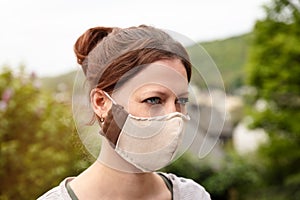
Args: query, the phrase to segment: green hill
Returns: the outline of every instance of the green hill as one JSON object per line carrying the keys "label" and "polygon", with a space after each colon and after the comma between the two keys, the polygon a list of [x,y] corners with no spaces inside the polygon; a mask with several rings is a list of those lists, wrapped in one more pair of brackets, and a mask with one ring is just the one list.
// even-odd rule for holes
{"label": "green hill", "polygon": [[[229,38],[222,40],[218,40],[207,42],[201,42],[199,43],[209,54],[216,64],[222,75],[225,85],[227,91],[230,92],[237,88],[243,84],[245,75],[244,68],[247,61],[248,50],[249,44],[251,41],[251,34],[246,34],[238,36]],[[63,85],[70,90],[72,90],[74,78],[77,72],[72,72],[55,77],[43,78],[41,80],[44,88],[53,91],[59,90],[59,87]],[[191,46],[187,47],[188,51],[192,54],[197,56],[199,48]],[[201,55],[200,57],[196,57],[195,61],[200,63]],[[207,79],[211,79],[212,82],[215,77],[206,77]],[[197,66],[197,62],[195,65]]]}
{"label": "green hill", "polygon": [[[239,36],[228,38],[226,39],[200,43],[210,56],[213,60],[221,73],[225,86],[227,91],[230,92],[244,84],[245,73],[244,69],[247,59],[250,43],[252,39],[252,34],[245,34]],[[188,47],[189,51],[190,49],[191,54],[196,54],[199,49],[194,46]],[[205,77],[209,79],[214,79],[214,77]],[[196,59],[196,63],[201,61]]]}

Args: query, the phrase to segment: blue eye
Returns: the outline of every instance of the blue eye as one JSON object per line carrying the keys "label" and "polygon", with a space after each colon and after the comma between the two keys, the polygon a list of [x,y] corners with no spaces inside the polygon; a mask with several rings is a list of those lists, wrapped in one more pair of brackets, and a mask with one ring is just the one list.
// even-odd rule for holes
{"label": "blue eye", "polygon": [[152,97],[145,99],[143,102],[154,105],[157,104],[161,104],[161,99],[158,97]]}
{"label": "blue eye", "polygon": [[177,105],[178,104],[186,105],[189,101],[189,99],[187,98],[178,98],[176,101]]}

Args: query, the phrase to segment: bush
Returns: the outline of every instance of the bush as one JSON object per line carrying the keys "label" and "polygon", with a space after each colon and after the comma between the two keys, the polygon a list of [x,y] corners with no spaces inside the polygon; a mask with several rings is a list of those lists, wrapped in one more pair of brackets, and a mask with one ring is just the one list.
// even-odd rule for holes
{"label": "bush", "polygon": [[64,177],[74,175],[78,173],[89,164],[83,160],[80,153],[75,145],[78,140],[72,117],[70,105],[66,103],[57,102],[53,96],[40,88],[37,80],[34,74],[28,75],[22,70],[18,73],[13,73],[10,69],[4,68],[0,75],[0,133],[1,149],[0,164],[1,168],[0,177],[1,181],[0,192],[0,199],[34,199],[60,182]]}

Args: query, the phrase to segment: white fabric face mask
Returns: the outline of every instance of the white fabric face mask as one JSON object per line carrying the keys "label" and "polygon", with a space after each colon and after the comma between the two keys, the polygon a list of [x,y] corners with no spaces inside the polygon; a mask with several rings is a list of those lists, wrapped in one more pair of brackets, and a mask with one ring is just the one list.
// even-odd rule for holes
{"label": "white fabric face mask", "polygon": [[178,112],[170,113],[162,116],[152,117],[137,117],[127,113],[122,106],[118,105],[107,93],[106,95],[113,103],[112,108],[109,114],[113,116],[111,122],[107,125],[104,124],[102,133],[111,143],[117,153],[125,160],[144,172],[154,171],[162,168],[168,165],[175,157],[179,147],[185,130],[186,123],[189,119],[189,116]]}

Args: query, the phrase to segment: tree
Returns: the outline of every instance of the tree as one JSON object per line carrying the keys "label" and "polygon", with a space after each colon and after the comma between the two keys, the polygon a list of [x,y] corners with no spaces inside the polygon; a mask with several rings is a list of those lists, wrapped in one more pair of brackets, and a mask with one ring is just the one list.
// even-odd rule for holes
{"label": "tree", "polygon": [[257,89],[255,99],[265,103],[252,110],[251,115],[253,119],[252,127],[262,127],[269,134],[269,142],[260,148],[259,154],[263,162],[262,178],[265,182],[266,186],[264,194],[267,190],[269,195],[273,195],[274,199],[286,198],[291,199],[300,199],[300,194],[299,190],[300,186],[300,122],[300,73],[300,0],[273,0],[271,4],[266,9],[266,18],[257,22],[254,29],[254,41],[251,48],[250,61],[248,67],[248,80],[250,85]]}
{"label": "tree", "polygon": [[28,76],[23,70],[19,73],[15,73],[7,68],[0,73],[0,114],[0,133],[1,149],[0,164],[1,168],[0,177],[1,181],[0,190],[0,199],[34,199],[57,184],[67,176],[78,174],[81,170],[87,166],[87,162],[83,160],[79,150],[74,145],[78,139],[73,123],[71,112],[70,105],[61,102],[57,102],[53,96],[40,88],[34,74]]}

